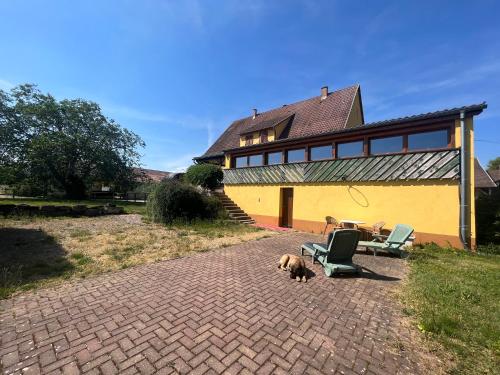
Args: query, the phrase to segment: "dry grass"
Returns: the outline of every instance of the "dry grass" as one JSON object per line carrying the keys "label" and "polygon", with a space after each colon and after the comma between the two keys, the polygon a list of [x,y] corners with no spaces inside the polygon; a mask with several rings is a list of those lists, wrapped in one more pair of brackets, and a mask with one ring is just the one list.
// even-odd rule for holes
{"label": "dry grass", "polygon": [[81,277],[126,268],[131,266],[184,256],[194,252],[201,252],[271,236],[277,233],[226,222],[204,223],[168,227],[156,224],[144,223],[139,215],[119,215],[94,218],[66,218],[0,219],[0,236],[2,243],[0,254],[0,297],[4,298],[19,290],[28,289],[74,277]]}

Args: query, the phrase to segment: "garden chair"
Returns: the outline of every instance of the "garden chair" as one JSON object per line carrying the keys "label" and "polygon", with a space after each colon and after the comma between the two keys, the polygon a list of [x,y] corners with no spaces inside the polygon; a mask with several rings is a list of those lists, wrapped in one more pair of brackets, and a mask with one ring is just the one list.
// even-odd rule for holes
{"label": "garden chair", "polygon": [[316,260],[320,262],[323,267],[325,274],[329,277],[341,273],[360,273],[361,267],[352,262],[352,258],[356,250],[360,235],[360,231],[352,229],[340,229],[330,233],[326,244],[308,242],[301,245],[301,256],[305,252],[311,255],[313,265]]}
{"label": "garden chair", "polygon": [[338,229],[342,229],[342,227],[339,223],[335,218],[330,216],[326,216],[325,219],[326,222],[325,227],[323,232],[323,236],[325,235],[328,225],[332,225],[333,226],[332,230]]}
{"label": "garden chair", "polygon": [[398,255],[401,257],[405,254],[402,247],[412,234],[414,230],[411,226],[404,224],[397,224],[390,234],[384,242],[366,241],[360,241],[358,246],[362,246],[368,249],[373,249],[375,257],[378,250],[383,250]]}
{"label": "garden chair", "polygon": [[383,242],[387,236],[383,236],[381,232],[383,227],[384,227],[385,223],[384,221],[380,221],[373,224],[371,233],[373,240]]}

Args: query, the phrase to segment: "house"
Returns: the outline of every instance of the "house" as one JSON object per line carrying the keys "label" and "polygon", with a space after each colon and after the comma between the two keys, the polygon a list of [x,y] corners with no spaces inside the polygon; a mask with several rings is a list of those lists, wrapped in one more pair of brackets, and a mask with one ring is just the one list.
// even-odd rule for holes
{"label": "house", "polygon": [[500,187],[500,168],[496,168],[498,169],[489,169],[487,172],[493,181],[496,183],[497,187]]}
{"label": "house", "polygon": [[138,168],[134,168],[134,172],[138,177],[140,181],[153,182],[160,182],[164,180],[171,179],[177,179],[181,178],[183,174],[181,173],[162,171],[150,169]]}
{"label": "house", "polygon": [[475,158],[474,170],[475,180],[475,184],[476,198],[478,198],[480,194],[485,194],[490,195],[493,191],[493,190],[497,188],[497,183],[493,180],[491,176],[482,166],[477,158]]}
{"label": "house", "polygon": [[194,159],[198,163],[217,163],[224,167],[224,193],[237,205],[258,223],[291,227],[299,230],[319,233],[324,229],[326,216],[361,221],[367,226],[381,220],[386,221],[386,228],[392,228],[398,223],[407,223],[415,228],[416,242],[434,242],[444,245],[475,247],[473,117],[479,114],[488,106],[484,103],[365,124],[360,86],[356,85],[331,92],[324,86],[318,96],[261,113],[254,109],[250,116],[234,121],[203,155]]}

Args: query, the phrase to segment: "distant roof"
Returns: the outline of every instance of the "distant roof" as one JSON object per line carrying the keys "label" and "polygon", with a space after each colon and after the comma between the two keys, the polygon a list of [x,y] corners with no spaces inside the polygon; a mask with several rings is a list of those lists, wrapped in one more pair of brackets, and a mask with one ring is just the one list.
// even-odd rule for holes
{"label": "distant roof", "polygon": [[177,174],[172,172],[171,172],[139,168],[133,168],[136,173],[144,175],[147,178],[155,182],[159,182],[165,179],[167,179],[171,178]]}
{"label": "distant roof", "polygon": [[493,188],[497,186],[496,184],[490,175],[484,169],[477,158],[475,158],[474,174],[475,186],[477,188]]}
{"label": "distant roof", "polygon": [[318,96],[274,109],[258,114],[255,119],[251,116],[234,121],[205,153],[201,158],[206,158],[222,155],[224,150],[239,147],[240,134],[246,134],[249,129],[261,130],[267,127],[271,127],[289,117],[291,118],[286,139],[293,139],[317,135],[345,129],[346,123],[354,101],[356,94],[359,90],[359,84],[329,93],[327,97],[323,100]]}
{"label": "distant roof", "polygon": [[489,174],[493,181],[497,182],[498,184],[500,181],[500,169],[490,169],[486,172]]}

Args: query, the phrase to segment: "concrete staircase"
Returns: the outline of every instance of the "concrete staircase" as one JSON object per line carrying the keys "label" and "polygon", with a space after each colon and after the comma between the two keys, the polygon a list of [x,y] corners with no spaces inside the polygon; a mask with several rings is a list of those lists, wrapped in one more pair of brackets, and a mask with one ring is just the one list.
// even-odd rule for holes
{"label": "concrete staircase", "polygon": [[253,224],[256,222],[247,214],[235,203],[222,191],[214,191],[213,193],[221,202],[224,208],[228,214],[231,219],[240,223],[245,224]]}

